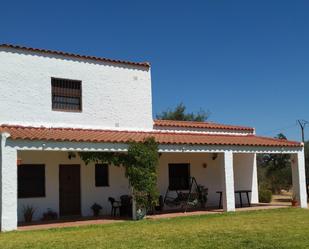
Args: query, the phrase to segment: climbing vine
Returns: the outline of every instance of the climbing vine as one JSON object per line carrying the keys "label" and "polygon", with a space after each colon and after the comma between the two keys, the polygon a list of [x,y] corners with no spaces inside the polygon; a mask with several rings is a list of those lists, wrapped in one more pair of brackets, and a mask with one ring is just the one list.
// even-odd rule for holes
{"label": "climbing vine", "polygon": [[87,164],[91,162],[98,163],[106,163],[118,166],[123,166],[125,169],[125,173],[132,188],[134,197],[138,208],[146,208],[153,205],[158,198],[157,183],[157,172],[156,172],[159,159],[158,146],[154,138],[147,138],[141,142],[129,142],[128,153],[114,152],[83,152],[79,153],[82,160]]}

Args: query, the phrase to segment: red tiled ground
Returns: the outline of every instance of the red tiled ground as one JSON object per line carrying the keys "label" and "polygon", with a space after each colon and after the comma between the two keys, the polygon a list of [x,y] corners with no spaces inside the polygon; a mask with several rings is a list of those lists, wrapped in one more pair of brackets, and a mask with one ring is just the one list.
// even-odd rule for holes
{"label": "red tiled ground", "polygon": [[84,217],[84,218],[73,220],[75,219],[67,220],[58,220],[50,222],[39,222],[28,225],[22,224],[18,226],[18,230],[32,230],[49,229],[54,228],[73,227],[84,226],[88,225],[107,224],[125,221],[127,219],[120,219],[116,217],[100,217],[96,218],[90,217]]}
{"label": "red tiled ground", "polygon": [[[20,225],[17,230],[31,230],[50,229],[54,228],[73,227],[83,226],[88,225],[107,224],[125,221],[125,219],[121,219],[112,217],[102,217],[95,219],[91,217],[87,219],[86,217],[78,220],[62,221],[55,221],[52,223],[43,223],[43,222],[35,224],[29,225]],[[213,209],[211,210],[203,210],[183,212],[169,212],[160,214],[150,215],[145,218],[151,220],[166,218],[182,217],[189,216],[201,215],[212,214],[218,214],[223,213],[223,209]],[[286,208],[290,206],[286,204],[256,204],[250,207],[238,208],[237,207],[236,211],[245,211],[262,210],[267,209]]]}

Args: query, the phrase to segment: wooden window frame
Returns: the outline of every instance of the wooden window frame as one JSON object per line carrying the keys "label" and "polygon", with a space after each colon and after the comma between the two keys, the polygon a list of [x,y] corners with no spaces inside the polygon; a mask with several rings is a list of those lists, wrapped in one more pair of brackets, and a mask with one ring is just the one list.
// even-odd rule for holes
{"label": "wooden window frame", "polygon": [[[109,165],[107,164],[95,164],[95,178],[94,176],[95,180],[94,178],[95,182],[95,187],[108,187],[110,186],[109,171]],[[106,167],[106,184],[104,184],[102,185],[97,182],[97,177],[98,171],[97,173],[98,167],[103,167],[101,166]]]}
{"label": "wooden window frame", "polygon": [[[82,93],[82,81],[80,80],[64,78],[55,77],[51,77],[51,103],[52,111],[67,112],[75,112],[79,113],[83,111]],[[58,108],[54,108],[53,105],[53,80],[61,80],[74,81],[80,83],[80,97],[79,95],[80,101],[80,109],[74,109]],[[66,96],[68,97],[70,97],[71,96]],[[61,96],[64,97],[66,97],[65,96]]]}
{"label": "wooden window frame", "polygon": [[[169,186],[170,190],[189,190],[190,184],[190,170],[191,166],[190,163],[169,163],[168,166],[168,176]],[[171,181],[170,170],[170,166],[179,167],[181,167],[181,165],[185,165],[188,169],[188,173],[187,171],[188,176],[187,183],[187,187],[185,188],[179,189],[181,188],[175,188],[172,186],[171,188],[170,179]]]}
{"label": "wooden window frame", "polygon": [[[18,199],[38,198],[42,198],[46,197],[46,169],[45,164],[22,164],[17,166],[18,167],[18,180],[17,178],[18,186]],[[43,189],[41,190],[42,192],[42,194],[36,194],[29,193],[25,194],[24,192],[22,195],[19,188],[22,187],[19,185],[21,185],[19,181],[21,181],[20,174],[21,174],[19,171],[21,168],[19,167],[43,167],[43,174],[42,185]]]}

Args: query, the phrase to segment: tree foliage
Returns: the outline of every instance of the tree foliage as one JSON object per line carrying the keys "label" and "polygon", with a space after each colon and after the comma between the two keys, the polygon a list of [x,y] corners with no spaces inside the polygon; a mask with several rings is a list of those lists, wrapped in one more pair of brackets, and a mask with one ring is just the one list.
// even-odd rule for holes
{"label": "tree foliage", "polygon": [[118,166],[124,166],[126,175],[133,190],[133,194],[138,207],[146,207],[150,204],[152,204],[156,201],[158,196],[157,185],[157,167],[159,160],[158,145],[154,138],[147,138],[141,142],[129,142],[128,153],[112,152],[83,152],[79,153],[82,160],[87,164],[91,162],[100,163],[106,163]]}
{"label": "tree foliage", "polygon": [[203,121],[207,120],[210,114],[210,113],[205,111],[201,109],[196,113],[190,112],[192,113],[186,113],[186,107],[183,103],[179,103],[174,109],[169,109],[161,113],[156,115],[156,119],[169,120],[189,121]]}
{"label": "tree foliage", "polygon": [[[260,186],[264,188],[270,189],[274,193],[279,193],[283,189],[289,190],[292,184],[292,174],[290,165],[290,155],[286,154],[263,154],[258,156],[259,174]],[[280,133],[274,138],[281,139],[287,139],[284,134]]]}

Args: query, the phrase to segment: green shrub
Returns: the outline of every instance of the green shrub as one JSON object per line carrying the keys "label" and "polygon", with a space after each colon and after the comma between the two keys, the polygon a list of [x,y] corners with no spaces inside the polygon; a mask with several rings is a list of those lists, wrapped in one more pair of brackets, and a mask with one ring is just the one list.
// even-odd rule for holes
{"label": "green shrub", "polygon": [[272,192],[270,190],[263,188],[261,189],[259,189],[259,202],[264,203],[270,203],[272,199]]}

